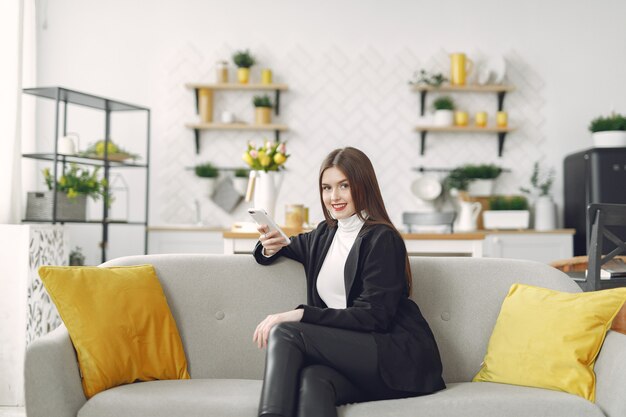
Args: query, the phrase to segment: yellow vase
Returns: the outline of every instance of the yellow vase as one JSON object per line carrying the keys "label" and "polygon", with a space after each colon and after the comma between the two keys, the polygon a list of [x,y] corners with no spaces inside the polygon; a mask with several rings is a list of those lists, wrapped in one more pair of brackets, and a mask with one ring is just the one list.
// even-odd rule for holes
{"label": "yellow vase", "polygon": [[198,109],[201,121],[205,123],[211,123],[213,119],[213,99],[212,90],[205,88],[200,88],[198,91]]}
{"label": "yellow vase", "polygon": [[474,65],[472,60],[466,57],[465,53],[454,53],[450,55],[451,62],[451,66],[450,81],[452,85],[457,85],[461,86],[466,84],[466,77],[472,72]]}
{"label": "yellow vase", "polygon": [[238,68],[237,73],[239,83],[243,84],[247,84],[249,81],[250,69],[248,68]]}

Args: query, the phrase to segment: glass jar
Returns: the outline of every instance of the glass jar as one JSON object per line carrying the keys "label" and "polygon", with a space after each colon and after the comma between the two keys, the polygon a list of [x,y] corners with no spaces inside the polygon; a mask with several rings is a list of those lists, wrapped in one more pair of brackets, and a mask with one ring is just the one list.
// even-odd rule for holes
{"label": "glass jar", "polygon": [[287,204],[285,207],[285,226],[289,228],[297,229],[301,229],[304,219],[304,206],[301,204]]}
{"label": "glass jar", "polygon": [[229,74],[228,67],[228,62],[226,61],[218,61],[216,64],[216,82],[219,83],[228,83],[228,77],[229,79],[228,72]]}

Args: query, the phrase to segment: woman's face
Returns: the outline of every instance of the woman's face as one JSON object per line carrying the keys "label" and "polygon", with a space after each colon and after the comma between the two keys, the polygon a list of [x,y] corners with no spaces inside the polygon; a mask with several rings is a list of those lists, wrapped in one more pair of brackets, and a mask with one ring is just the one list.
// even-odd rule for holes
{"label": "woman's face", "polygon": [[356,210],[353,202],[349,184],[347,179],[342,171],[335,167],[330,167],[323,172],[322,177],[322,198],[326,208],[335,219],[345,219],[355,214]]}

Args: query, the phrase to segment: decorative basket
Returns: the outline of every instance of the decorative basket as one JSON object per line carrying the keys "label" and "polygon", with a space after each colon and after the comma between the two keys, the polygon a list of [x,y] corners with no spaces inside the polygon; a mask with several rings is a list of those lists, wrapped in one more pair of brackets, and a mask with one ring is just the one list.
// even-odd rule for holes
{"label": "decorative basket", "polygon": [[[57,212],[56,221],[86,221],[87,195],[80,194],[70,200],[65,193],[57,192]],[[27,196],[26,221],[32,221],[37,220],[42,221],[52,221],[53,205],[53,191],[46,191],[42,192],[28,192]]]}

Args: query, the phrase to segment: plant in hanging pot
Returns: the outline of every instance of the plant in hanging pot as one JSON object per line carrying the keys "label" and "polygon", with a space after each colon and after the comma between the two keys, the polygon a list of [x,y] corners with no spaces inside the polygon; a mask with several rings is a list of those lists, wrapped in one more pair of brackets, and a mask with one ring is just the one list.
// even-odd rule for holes
{"label": "plant in hanging pot", "polygon": [[247,190],[250,173],[250,169],[241,168],[235,170],[234,173],[233,185],[236,190],[240,195],[245,196]]}
{"label": "plant in hanging pot", "polygon": [[209,162],[199,164],[194,167],[194,171],[196,176],[202,179],[205,183],[205,187],[208,197],[212,196],[215,189],[216,184],[219,173],[219,169]]}
{"label": "plant in hanging pot", "polygon": [[487,196],[492,195],[495,181],[502,172],[502,168],[493,164],[478,164],[480,165],[467,164],[454,169],[449,173],[444,182],[448,190],[455,189],[459,191],[467,191],[470,196]]}
{"label": "plant in hanging pot", "polygon": [[589,130],[592,134],[593,143],[595,147],[626,147],[626,116],[619,114],[613,112],[610,116],[600,116],[592,120],[589,126]]}
{"label": "plant in hanging pot", "polygon": [[271,124],[271,112],[273,105],[268,95],[263,95],[261,96],[254,96],[253,100],[253,104],[255,108],[255,124]]}
{"label": "plant in hanging pot", "polygon": [[246,201],[254,200],[254,208],[264,208],[269,216],[273,218],[278,193],[282,184],[282,172],[285,163],[290,156],[287,152],[285,143],[275,142],[268,141],[258,148],[253,142],[248,143],[247,149],[243,154],[242,158],[249,166],[251,170],[249,179],[248,190],[246,194]]}
{"label": "plant in hanging pot", "polygon": [[520,191],[535,198],[534,207],[534,226],[535,230],[553,230],[556,226],[556,212],[554,203],[550,194],[550,191],[554,181],[555,174],[554,169],[550,169],[547,173],[542,173],[540,169],[539,162],[534,162],[533,169],[530,179],[530,187],[520,187]]}
{"label": "plant in hanging pot", "polygon": [[483,224],[486,229],[527,229],[529,224],[530,213],[528,209],[528,202],[525,196],[499,196],[493,197],[489,200],[489,210],[483,211]]}
{"label": "plant in hanging pot", "polygon": [[435,109],[434,116],[434,122],[433,120],[435,126],[452,126],[454,122],[454,102],[451,97],[447,96],[443,96],[436,99],[433,103],[433,108]]}
{"label": "plant in hanging pot", "polygon": [[249,50],[245,49],[247,50],[238,51],[234,54],[232,58],[234,63],[238,68],[237,74],[238,80],[241,84],[247,84],[249,80],[250,69],[256,62],[254,57],[249,53]]}
{"label": "plant in hanging pot", "polygon": [[[95,201],[102,197],[110,208],[112,197],[109,193],[107,181],[103,178],[99,180],[98,175],[100,167],[96,167],[92,172],[87,168],[82,168],[75,164],[70,164],[56,182],[56,221],[86,221],[86,201],[89,196]],[[53,220],[54,176],[48,167],[42,171],[48,191],[42,192],[27,192],[27,201],[26,220],[44,220],[49,221]]]}

